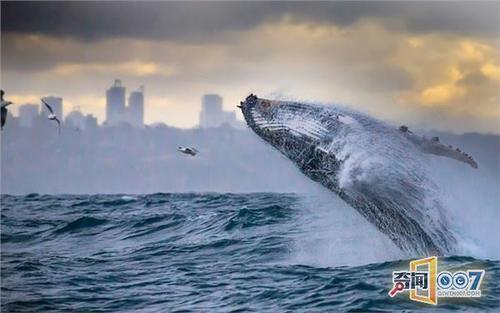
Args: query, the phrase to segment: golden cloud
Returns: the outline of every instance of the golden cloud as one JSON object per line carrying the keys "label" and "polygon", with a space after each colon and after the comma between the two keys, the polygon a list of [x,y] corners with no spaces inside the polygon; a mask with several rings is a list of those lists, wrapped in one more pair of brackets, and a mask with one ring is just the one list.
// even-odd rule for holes
{"label": "golden cloud", "polygon": [[63,63],[56,66],[52,71],[55,75],[64,76],[73,76],[85,73],[106,74],[129,76],[159,76],[168,77],[174,75],[175,71],[173,67],[163,64],[159,64],[154,62],[134,61],[119,63],[115,64],[111,63]]}
{"label": "golden cloud", "polygon": [[486,63],[481,67],[481,71],[483,74],[491,79],[495,80],[500,81],[500,66],[498,66],[492,63]]}
{"label": "golden cloud", "polygon": [[465,94],[465,89],[457,86],[452,83],[444,84],[430,87],[422,91],[421,97],[422,103],[426,105],[439,104],[450,104],[450,101],[457,99],[461,97]]}
{"label": "golden cloud", "polygon": [[[347,27],[323,23],[299,21],[286,17],[281,20],[269,22],[252,29],[223,34],[228,37],[215,43],[202,43],[131,39],[123,38],[98,41],[89,46],[85,43],[54,38],[44,41],[37,37],[24,39],[19,37],[15,41],[19,51],[33,50],[39,54],[48,53],[55,58],[47,69],[41,69],[38,75],[18,73],[5,76],[4,82],[14,89],[22,85],[9,81],[15,77],[25,85],[46,90],[66,90],[68,76],[77,85],[86,85],[86,91],[73,90],[67,97],[79,97],[87,92],[100,92],[100,96],[116,76],[134,85],[145,84],[152,104],[147,117],[148,121],[167,121],[173,125],[189,127],[196,124],[201,94],[209,92],[222,93],[230,108],[249,92],[265,95],[282,94],[293,99],[332,101],[349,104],[382,118],[400,122],[419,116],[429,117],[436,110],[449,117],[450,123],[444,127],[462,130],[485,129],[483,121],[490,121],[487,129],[500,132],[500,126],[491,126],[493,121],[500,121],[500,56],[498,39],[466,38],[456,34],[438,33],[409,34],[394,27],[388,28],[376,20],[363,19]],[[470,125],[452,122],[465,119],[472,121]],[[15,53],[6,59],[15,59]],[[169,93],[166,88],[176,91]]]}

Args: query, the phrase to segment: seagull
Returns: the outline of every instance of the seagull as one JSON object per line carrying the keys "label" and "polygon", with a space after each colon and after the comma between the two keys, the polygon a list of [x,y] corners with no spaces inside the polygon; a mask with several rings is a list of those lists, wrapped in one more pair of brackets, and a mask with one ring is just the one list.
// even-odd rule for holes
{"label": "seagull", "polygon": [[60,130],[61,126],[60,121],[55,114],[53,110],[50,105],[41,98],[41,100],[49,111],[51,113],[48,115],[48,119],[51,120],[55,120],[57,122],[58,126],[58,133],[60,136]]}
{"label": "seagull", "polygon": [[182,153],[187,154],[193,156],[194,156],[199,153],[199,151],[192,147],[178,147],[178,151]]}
{"label": "seagull", "polygon": [[4,98],[4,91],[2,90],[0,90],[1,104],[1,129],[3,129],[3,127],[6,121],[8,111],[7,108],[10,104],[14,104],[10,101],[5,101]]}

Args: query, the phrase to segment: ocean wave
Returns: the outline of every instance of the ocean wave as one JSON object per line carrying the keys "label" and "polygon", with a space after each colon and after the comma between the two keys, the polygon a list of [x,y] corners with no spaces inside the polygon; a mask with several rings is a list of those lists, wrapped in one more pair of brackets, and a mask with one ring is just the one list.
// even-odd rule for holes
{"label": "ocean wave", "polygon": [[[348,216],[353,213],[332,198],[309,199],[293,194],[211,194],[158,194],[136,196],[137,200],[124,201],[121,195],[98,195],[2,197],[1,233],[2,237],[2,312],[89,311],[111,312],[138,311],[250,311],[267,312],[286,311],[313,312],[362,311],[436,311],[435,307],[425,307],[402,297],[392,299],[387,296],[392,271],[408,267],[408,260],[395,258],[382,242],[385,237],[361,223],[362,219]],[[496,278],[500,273],[499,260],[479,259],[469,256],[450,256],[439,260],[447,268],[483,268],[487,274],[484,284],[484,298],[459,302],[444,301],[437,307],[437,311],[494,311],[498,309],[500,287]],[[375,256],[370,255],[370,249],[379,253]]]}
{"label": "ocean wave", "polygon": [[105,224],[109,221],[105,219],[94,218],[94,217],[85,216],[80,218],[79,218],[68,223],[64,226],[60,228],[55,231],[56,234],[60,234],[70,232],[74,232],[79,231],[85,229],[92,228],[101,225]]}
{"label": "ocean wave", "polygon": [[291,209],[277,205],[271,205],[273,206],[268,206],[257,209],[253,209],[243,208],[234,214],[226,223],[224,229],[226,231],[230,231],[236,229],[268,225],[279,223],[285,220],[291,216]]}

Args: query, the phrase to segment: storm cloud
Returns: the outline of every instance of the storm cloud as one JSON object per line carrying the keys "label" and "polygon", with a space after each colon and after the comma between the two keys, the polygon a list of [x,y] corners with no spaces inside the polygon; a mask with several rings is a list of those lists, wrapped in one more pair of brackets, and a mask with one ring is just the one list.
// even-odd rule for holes
{"label": "storm cloud", "polygon": [[254,2],[241,1],[233,2],[211,2],[205,1],[187,2],[116,2],[112,1],[98,2],[85,1],[57,2],[22,2],[2,1],[1,25],[3,32],[16,32],[35,33],[58,36],[69,36],[87,40],[94,40],[112,37],[125,37],[172,40],[205,40],[212,41],[222,33],[229,31],[248,30],[261,24],[288,16],[299,21],[329,23],[341,26],[348,26],[364,18],[375,18],[386,22],[389,27],[401,27],[410,32],[424,32],[439,31],[478,36],[497,36],[500,25],[500,2],[426,2],[422,3],[410,2],[406,3],[390,2]]}

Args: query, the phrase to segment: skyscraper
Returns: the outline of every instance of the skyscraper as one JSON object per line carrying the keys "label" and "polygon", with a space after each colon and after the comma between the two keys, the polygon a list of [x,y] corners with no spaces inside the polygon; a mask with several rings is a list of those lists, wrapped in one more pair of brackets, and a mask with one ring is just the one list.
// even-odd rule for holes
{"label": "skyscraper", "polygon": [[131,92],[129,96],[128,103],[128,109],[127,107],[128,115],[128,120],[132,126],[137,127],[144,127],[144,88],[141,86],[140,90]]}
{"label": "skyscraper", "polygon": [[68,126],[73,127],[79,129],[83,129],[84,127],[84,116],[81,112],[79,107],[74,107],[74,110],[69,113],[66,117],[65,120],[65,124]]}
{"label": "skyscraper", "polygon": [[[52,96],[48,96],[43,98],[44,101],[51,106],[53,110],[55,115],[61,120],[63,119],[63,98],[59,97]],[[40,114],[43,117],[47,117],[50,113],[43,103],[41,103],[41,107]]]}
{"label": "skyscraper", "polygon": [[202,110],[200,114],[199,126],[203,128],[218,127],[224,124],[230,125],[235,128],[241,128],[242,123],[237,120],[235,111],[224,111],[222,106],[223,100],[221,96],[216,94],[207,94],[202,97]]}
{"label": "skyscraper", "polygon": [[92,131],[97,129],[98,127],[97,118],[90,114],[89,114],[85,116],[84,123],[84,129],[87,131]]}
{"label": "skyscraper", "polygon": [[19,107],[19,125],[23,127],[31,127],[33,124],[34,119],[36,118],[39,112],[38,107],[37,105],[33,104],[26,104]]}
{"label": "skyscraper", "polygon": [[113,126],[125,121],[125,87],[122,87],[121,80],[116,79],[113,86],[109,88],[106,92],[106,123],[111,126]]}
{"label": "skyscraper", "polygon": [[201,128],[215,127],[219,126],[222,122],[223,117],[222,104],[222,97],[216,94],[207,94],[202,97],[202,110],[200,113],[200,119],[199,123]]}

